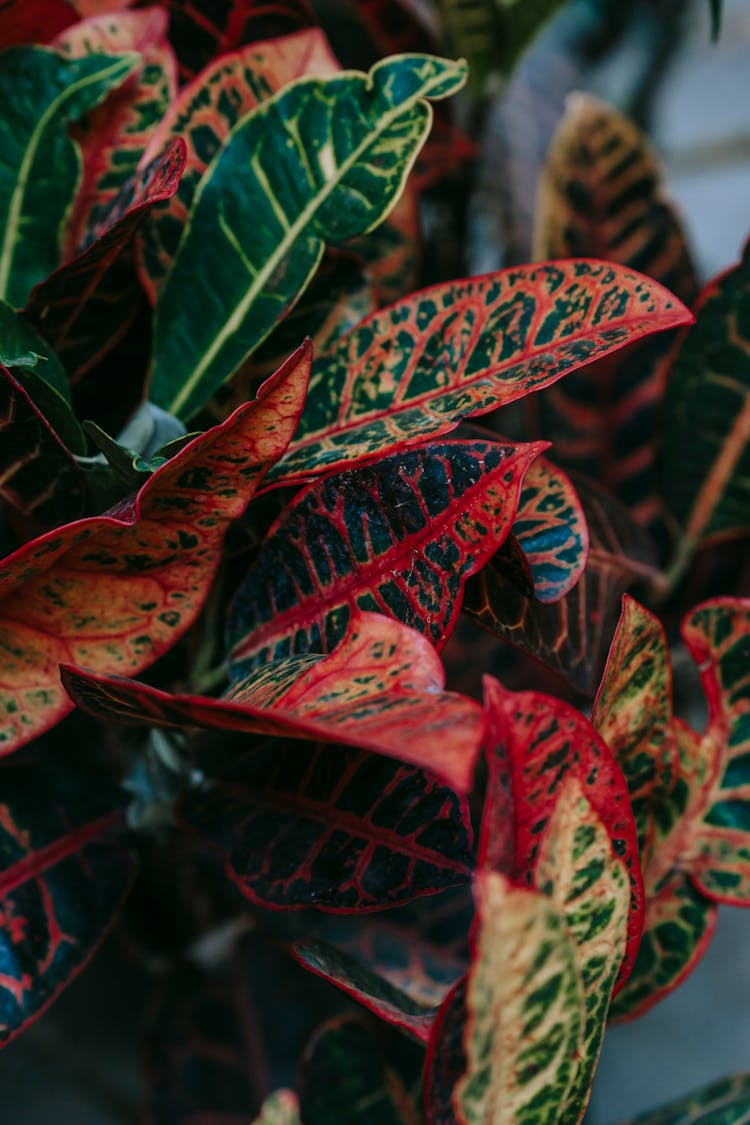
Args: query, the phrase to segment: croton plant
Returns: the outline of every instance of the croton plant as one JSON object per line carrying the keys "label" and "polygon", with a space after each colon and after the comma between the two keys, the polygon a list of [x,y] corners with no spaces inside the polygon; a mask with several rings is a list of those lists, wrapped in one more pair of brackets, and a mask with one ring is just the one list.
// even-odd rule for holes
{"label": "croton plant", "polygon": [[[514,68],[543,22],[564,15],[562,0],[502,4],[361,0],[313,11],[305,0],[4,0],[0,5],[0,485],[3,556],[0,591],[0,1041],[27,1030],[87,963],[109,931],[153,974],[154,1002],[143,1047],[148,1122],[303,1125],[577,1125],[586,1109],[606,1022],[640,1015],[688,976],[711,940],[719,903],[750,904],[750,598],[743,597],[743,549],[750,523],[750,254],[702,289],[652,148],[628,117],[587,93],[571,97],[540,174],[531,260],[473,277],[450,240],[461,226],[488,105],[508,91]],[[648,1117],[649,1123],[741,1121],[750,1109],[750,1077],[737,1076]]]}

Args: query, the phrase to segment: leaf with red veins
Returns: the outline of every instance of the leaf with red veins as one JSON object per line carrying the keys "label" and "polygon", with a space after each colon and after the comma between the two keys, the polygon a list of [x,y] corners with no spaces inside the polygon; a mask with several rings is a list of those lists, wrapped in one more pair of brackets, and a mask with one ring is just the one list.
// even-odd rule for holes
{"label": "leaf with red veins", "polygon": [[30,542],[3,561],[0,588],[0,753],[10,753],[59,721],[73,706],[59,681],[59,663],[83,664],[97,672],[140,672],[167,651],[197,617],[218,566],[221,545],[229,523],[242,513],[268,468],[285,449],[299,416],[309,376],[310,348],[304,345],[259,391],[257,399],[234,413],[226,422],[195,439],[152,475],[134,499],[103,515],[68,524]]}

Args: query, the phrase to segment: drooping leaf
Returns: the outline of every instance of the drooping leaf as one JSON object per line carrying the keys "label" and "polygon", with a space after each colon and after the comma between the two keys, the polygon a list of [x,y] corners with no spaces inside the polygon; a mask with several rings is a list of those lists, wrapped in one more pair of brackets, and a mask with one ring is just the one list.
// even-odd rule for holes
{"label": "drooping leaf", "polygon": [[228,635],[234,674],[291,654],[329,651],[339,638],[352,608],[379,611],[419,630],[438,648],[444,643],[458,614],[463,583],[501,546],[514,517],[523,473],[540,448],[458,440],[406,451],[364,469],[327,477],[301,491],[272,528],[231,607]]}
{"label": "drooping leaf", "polygon": [[[83,155],[83,176],[67,226],[64,248],[64,259],[72,257],[90,244],[107,219],[118,193],[134,175],[151,135],[176,94],[177,72],[175,56],[167,40],[167,12],[155,6],[136,11],[112,12],[79,22],[56,38],[55,48],[68,58],[83,58],[89,55],[138,52],[141,63],[121,87],[108,96],[105,103],[90,113],[75,133]],[[164,144],[151,152],[151,159],[159,154]]]}
{"label": "drooping leaf", "polygon": [[451,993],[433,1030],[425,1073],[427,1122],[431,1125],[466,1124],[503,1119],[547,1125],[555,1125],[573,1085],[582,1048],[585,1010],[574,945],[560,914],[543,894],[512,885],[498,872],[482,871],[477,879],[478,922],[474,937],[474,958],[465,986],[465,999]]}
{"label": "drooping leaf", "polygon": [[746,1119],[750,1108],[750,1075],[738,1075],[722,1079],[687,1096],[662,1106],[655,1110],[639,1116],[622,1125],[738,1125]]}
{"label": "drooping leaf", "polygon": [[381,455],[393,449],[450,431],[464,418],[486,413],[554,382],[564,374],[653,331],[686,323],[691,315],[662,288],[630,270],[583,260],[502,271],[481,278],[438,284],[377,313],[345,335],[336,349],[318,361],[300,428],[287,455],[274,474],[274,480],[288,480]]}
{"label": "drooping leaf", "polygon": [[157,726],[195,726],[334,742],[360,747],[429,769],[463,792],[470,790],[481,734],[481,710],[476,702],[444,690],[444,672],[436,652],[421,634],[381,615],[355,612],[340,643],[328,657],[282,661],[237,684],[225,700],[170,694],[127,680],[88,674],[66,668],[62,680],[73,701],[101,719]]}
{"label": "drooping leaf", "polygon": [[152,475],[135,498],[107,514],[69,524],[26,544],[4,560],[0,593],[0,638],[5,662],[1,706],[0,746],[6,754],[58,722],[73,707],[59,682],[58,662],[81,664],[101,672],[132,672],[144,669],[172,645],[197,616],[217,568],[220,547],[229,522],[241,514],[270,463],[282,453],[297,422],[309,371],[309,349],[302,349],[260,390],[258,399],[236,413],[224,424],[199,437]]}
{"label": "drooping leaf", "polygon": [[[665,191],[660,164],[645,135],[625,116],[589,94],[578,93],[568,97],[566,113],[555,134],[540,181],[537,209],[534,254],[538,260],[586,255],[618,262],[653,277],[689,306],[698,294],[698,284],[682,225]],[[540,432],[554,441],[556,457],[562,465],[577,469],[607,485],[645,524],[660,516],[654,467],[656,415],[663,393],[660,365],[673,339],[664,333],[621,355],[596,364],[540,395],[537,418]]]}
{"label": "drooping leaf", "polygon": [[155,209],[139,235],[139,275],[150,300],[154,305],[173,259],[201,178],[241,118],[287,84],[303,76],[329,76],[341,70],[323,32],[316,27],[277,39],[254,43],[216,59],[180,92],[154,132],[143,156],[143,163],[148,162],[175,136],[182,136],[186,144],[186,169],[175,195]]}
{"label": "drooping leaf", "polygon": [[750,244],[739,264],[711,281],[701,294],[695,306],[696,324],[687,335],[681,336],[670,363],[662,417],[661,479],[664,501],[683,538],[683,552],[709,540],[738,534],[750,526],[750,512],[744,479],[750,470],[750,329],[747,316],[750,288]]}
{"label": "drooping leaf", "polygon": [[122,794],[100,776],[95,786],[89,784],[89,769],[66,758],[65,764],[51,756],[0,767],[0,980],[0,1045],[4,1045],[40,1015],[86,964],[111,926],[133,875],[133,858],[120,841],[124,822]]}
{"label": "drooping leaf", "polygon": [[354,1016],[343,1016],[322,1026],[308,1045],[303,1061],[300,1084],[300,1110],[305,1125],[412,1125],[419,1120],[422,1052],[415,1046],[401,1039],[397,1044],[383,1040],[369,1023]]}
{"label": "drooping leaf", "polygon": [[225,855],[227,875],[250,901],[278,909],[309,906],[330,911],[350,913],[382,909],[468,882],[472,871],[472,838],[466,801],[426,772],[375,754],[332,745],[310,748],[297,742],[257,745],[235,759],[225,773],[207,791],[188,794],[178,805],[181,820]]}
{"label": "drooping leaf", "polygon": [[649,580],[656,575],[654,546],[647,534],[637,526],[624,508],[605,490],[574,473],[572,479],[586,518],[590,542],[586,567],[579,581],[567,595],[555,604],[541,604],[514,586],[493,562],[467,584],[463,608],[478,623],[538,659],[563,676],[582,693],[593,696],[599,683],[609,643],[617,622],[622,594],[640,580]]}
{"label": "drooping leaf", "polygon": [[184,143],[176,138],[166,149],[125,185],[115,201],[102,230],[91,245],[74,259],[59,268],[32,290],[24,314],[53,345],[74,381],[80,379],[105,356],[132,327],[137,308],[138,284],[132,261],[132,245],[135,232],[153,205],[175,194],[184,165]]}
{"label": "drooping leaf", "polygon": [[504,689],[495,679],[485,678],[486,748],[489,777],[479,850],[480,863],[533,885],[545,836],[566,782],[574,778],[608,833],[614,853],[623,861],[631,884],[626,949],[619,969],[618,986],[622,986],[633,966],[643,926],[644,902],[643,879],[639,863],[636,828],[630,808],[626,782],[610,751],[584,716],[569,704],[533,691],[511,692]]}
{"label": "drooping leaf", "polygon": [[123,82],[137,64],[137,55],[94,55],[71,61],[44,47],[20,46],[4,52],[0,72],[0,101],[7,107],[2,138],[4,154],[0,176],[0,298],[16,307],[23,306],[33,286],[59,265],[64,222],[78,182],[80,158],[66,126],[102,100],[111,89]]}
{"label": "drooping leaf", "polygon": [[385,217],[398,198],[413,160],[429,129],[431,113],[427,99],[447,96],[463,85],[465,64],[418,56],[403,56],[377,64],[368,75],[350,72],[326,79],[301,79],[266,101],[234,127],[226,144],[206,171],[195,197],[188,224],[156,308],[151,398],[159,405],[184,418],[195,412],[261,343],[311,280],[327,243],[335,245],[373,228]]}
{"label": "drooping leaf", "polygon": [[19,45],[48,43],[62,30],[78,19],[76,9],[64,0],[43,0],[32,3],[27,0],[0,0],[0,42],[4,49]]}

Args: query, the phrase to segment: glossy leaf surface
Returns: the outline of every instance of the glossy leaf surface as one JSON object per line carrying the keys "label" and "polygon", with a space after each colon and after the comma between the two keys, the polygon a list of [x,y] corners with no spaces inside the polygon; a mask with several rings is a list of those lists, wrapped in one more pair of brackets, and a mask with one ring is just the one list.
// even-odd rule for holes
{"label": "glossy leaf surface", "polygon": [[58,663],[78,663],[100,672],[136,672],[145,668],[172,645],[197,616],[218,565],[219,551],[229,522],[241,514],[270,463],[283,451],[298,418],[309,372],[309,351],[302,350],[259,391],[259,398],[231,416],[226,423],[197,438],[150,477],[135,499],[108,514],[69,524],[32,541],[4,560],[0,599],[0,637],[5,663],[1,702],[0,745],[7,754],[60,720],[72,706],[59,681]]}
{"label": "glossy leaf surface", "polygon": [[309,283],[327,244],[335,245],[373,228],[385,217],[398,198],[413,160],[429,129],[432,114],[426,99],[447,97],[464,83],[465,65],[422,56],[403,56],[378,63],[368,75],[350,72],[327,79],[301,79],[265,102],[237,125],[201,181],[186,228],[156,310],[151,398],[160,406],[185,418],[194,413],[258,346]]}
{"label": "glossy leaf surface", "polygon": [[52,767],[46,759],[0,768],[0,964],[0,1046],[6,1043],[38,1017],[88,961],[110,927],[133,875],[133,859],[117,838],[124,824],[121,795],[100,778],[96,788],[87,784],[88,773],[67,760],[64,767]]}
{"label": "glossy leaf surface", "polygon": [[301,491],[275,524],[237,594],[231,610],[228,637],[236,677],[253,666],[293,654],[328,651],[338,639],[352,608],[379,611],[423,632],[437,648],[445,641],[458,612],[463,584],[501,545],[514,518],[523,472],[538,451],[538,446],[503,446],[486,442],[454,441],[424,447],[387,458],[370,467],[326,478]]}
{"label": "glossy leaf surface", "polygon": [[375,314],[344,336],[336,349],[318,361],[301,425],[287,456],[274,473],[275,480],[293,479],[375,456],[451,430],[466,417],[481,415],[548,385],[563,375],[646,334],[688,322],[691,315],[664,289],[634,272],[598,262],[580,260],[501,271],[478,278],[436,285]]}
{"label": "glossy leaf surface", "polygon": [[309,906],[330,911],[352,913],[386,908],[470,880],[472,858],[471,833],[466,802],[425,772],[378,755],[331,745],[315,748],[292,742],[253,748],[238,758],[208,792],[187,795],[179,806],[180,819],[225,855],[227,874],[250,901],[279,909]]}
{"label": "glossy leaf surface", "polygon": [[0,72],[0,100],[8,109],[3,128],[2,141],[4,155],[0,177],[0,298],[17,307],[23,306],[33,286],[59,265],[63,227],[79,176],[79,155],[66,126],[97,104],[132,71],[138,60],[134,55],[109,56],[95,55],[69,62],[51,50],[41,47],[16,47],[4,52]]}
{"label": "glossy leaf surface", "polygon": [[737,1075],[732,1077],[724,1078],[700,1090],[633,1119],[628,1125],[737,1125],[746,1119],[750,1108],[750,1075]]}

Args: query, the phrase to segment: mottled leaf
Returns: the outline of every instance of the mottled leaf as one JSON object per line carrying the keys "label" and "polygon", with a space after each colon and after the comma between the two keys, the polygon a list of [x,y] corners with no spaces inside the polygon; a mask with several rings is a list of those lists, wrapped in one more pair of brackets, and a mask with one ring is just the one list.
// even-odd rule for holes
{"label": "mottled leaf", "polygon": [[0,964],[0,1046],[5,1044],[35,1020],[87,963],[112,923],[133,875],[132,857],[119,840],[124,823],[121,794],[100,776],[92,787],[88,769],[75,765],[69,758],[54,767],[47,758],[0,768]]}
{"label": "mottled leaf", "polygon": [[327,79],[301,79],[267,100],[238,123],[205,174],[194,199],[188,224],[156,307],[151,398],[159,405],[184,418],[195,412],[265,338],[306,287],[319,264],[326,244],[337,245],[376,226],[396,203],[414,159],[430,128],[431,112],[427,99],[447,97],[464,83],[466,65],[424,56],[401,56],[378,63],[368,75],[348,71]]}
{"label": "mottled leaf", "polygon": [[153,211],[139,235],[139,276],[153,305],[174,257],[202,176],[241,118],[287,84],[303,76],[328,76],[341,70],[323,32],[316,27],[280,38],[255,43],[219,57],[182,89],[154,132],[143,156],[146,164],[174,137],[181,136],[186,144],[186,167],[177,192]]}
{"label": "mottled leaf", "polygon": [[2,130],[3,161],[0,170],[0,298],[16,307],[23,306],[33,286],[59,265],[64,225],[79,177],[80,154],[68,134],[67,125],[101,101],[112,88],[123,82],[137,63],[137,55],[93,55],[71,62],[45,47],[20,46],[3,52],[0,74],[0,100],[7,107]]}
{"label": "mottled leaf", "polygon": [[[176,94],[176,59],[167,39],[167,12],[156,6],[136,11],[113,12],[81,21],[61,34],[55,41],[55,48],[68,58],[79,59],[92,55],[138,52],[141,63],[120,88],[110,94],[104,104],[92,111],[75,134],[83,159],[82,180],[67,225],[63,254],[68,259],[87,247],[102,228],[120,191],[133,176],[151,135]],[[151,152],[151,158],[160,154],[163,144]]]}
{"label": "mottled leaf", "polygon": [[227,874],[250,901],[278,909],[308,906],[331,911],[352,913],[381,909],[469,881],[472,863],[471,832],[466,801],[427,773],[376,754],[330,745],[311,750],[302,743],[259,744],[237,757],[225,773],[205,793],[194,792],[183,798],[178,809],[181,820],[225,855]]}
{"label": "mottled leaf", "polygon": [[32,290],[24,313],[53,345],[74,381],[81,378],[102,359],[133,326],[139,290],[131,258],[133,236],[151,207],[175,193],[184,165],[184,143],[176,138],[165,150],[124,186],[114,203],[102,230],[91,245],[74,259],[59,268]]}
{"label": "mottled leaf", "polygon": [[2,752],[8,753],[58,722],[72,707],[59,680],[58,662],[81,664],[99,672],[137,672],[147,667],[174,643],[197,616],[218,567],[220,548],[229,522],[241,514],[270,463],[283,451],[295,426],[304,396],[310,361],[309,349],[302,349],[260,390],[258,399],[237,412],[224,424],[197,438],[151,476],[136,497],[105,515],[69,524],[28,543],[3,561],[0,589],[0,643],[4,660],[0,734]]}
{"label": "mottled leaf", "polygon": [[302,422],[287,456],[274,473],[275,480],[287,480],[369,458],[451,430],[464,418],[486,413],[554,382],[563,375],[648,333],[688,322],[690,314],[661,287],[631,271],[605,264],[580,260],[565,263],[523,267],[478,278],[436,285],[375,314],[344,336],[335,350],[318,360]]}
{"label": "mottled leaf", "polygon": [[738,1125],[746,1120],[750,1109],[750,1075],[737,1075],[732,1077],[723,1078],[700,1090],[633,1119],[623,1125]]}
{"label": "mottled leaf", "polygon": [[444,672],[438,656],[425,637],[389,618],[357,611],[351,616],[346,634],[330,656],[281,661],[236,684],[226,700],[169,694],[133,681],[87,674],[75,669],[65,669],[62,680],[73,701],[101,719],[156,726],[194,726],[342,743],[385,754],[435,772],[460,791],[469,791],[481,735],[482,711],[474,701],[444,690]]}
{"label": "mottled leaf", "polygon": [[501,546],[514,517],[523,473],[540,448],[455,440],[404,452],[364,469],[324,478],[301,491],[273,526],[231,607],[228,635],[235,676],[252,667],[287,655],[331,651],[353,607],[385,613],[423,632],[437,648],[444,643],[458,614],[463,583]]}

